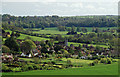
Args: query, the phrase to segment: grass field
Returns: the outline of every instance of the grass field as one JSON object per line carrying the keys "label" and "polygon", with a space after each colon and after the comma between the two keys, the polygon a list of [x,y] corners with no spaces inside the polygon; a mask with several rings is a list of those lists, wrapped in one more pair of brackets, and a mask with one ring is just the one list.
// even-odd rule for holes
{"label": "grass field", "polygon": [[[72,42],[68,42],[68,46],[70,46],[70,44],[73,44],[75,46],[79,46],[79,44],[83,45],[85,43],[78,43]],[[89,46],[93,45],[94,47],[98,46],[106,48],[108,48],[108,46],[104,45],[100,45],[88,44],[88,46]]]}
{"label": "grass field", "polygon": [[[58,27],[54,27],[52,28],[45,28],[45,30],[40,30],[40,28],[35,28],[33,29],[39,30],[41,31],[33,31],[33,33],[48,34],[64,34],[62,35],[67,34],[68,31],[60,31],[56,28]],[[116,29],[118,27],[100,27],[99,29],[103,30],[107,30],[108,28],[112,29]],[[90,27],[84,27],[87,28],[89,34],[89,32],[92,32],[92,29],[94,28]],[[80,33],[79,31],[78,34]],[[82,27],[81,26],[81,28],[82,28]]]}
{"label": "grass field", "polygon": [[102,64],[94,66],[89,67],[91,66],[85,67],[71,68],[66,69],[52,70],[36,70],[24,72],[19,72],[13,73],[15,72],[7,73],[2,73],[2,75],[118,75],[118,64],[116,63],[112,63],[114,64]]}
{"label": "grass field", "polygon": [[21,33],[20,37],[16,38],[19,39],[24,39],[29,36],[33,41],[37,41],[46,40],[51,40],[49,38],[45,38],[33,36],[22,34]]}
{"label": "grass field", "polygon": [[[45,38],[33,36],[22,34],[19,35],[21,36],[16,39],[25,39],[26,37],[30,37],[33,41],[37,41],[46,40],[51,40],[49,38]],[[8,32],[12,33],[12,31],[8,30],[5,31]],[[5,39],[4,37],[3,41],[7,40]]]}

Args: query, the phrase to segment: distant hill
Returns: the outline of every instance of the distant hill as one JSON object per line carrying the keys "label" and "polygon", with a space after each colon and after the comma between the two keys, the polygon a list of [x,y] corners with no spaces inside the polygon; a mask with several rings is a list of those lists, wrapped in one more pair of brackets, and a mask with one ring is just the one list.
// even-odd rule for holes
{"label": "distant hill", "polygon": [[64,17],[54,16],[56,15],[50,16],[12,16],[8,14],[4,14],[3,16],[2,14],[2,24],[3,28],[5,28],[9,26],[14,26],[24,28],[35,28],[50,27],[54,27],[63,26],[70,27],[74,26],[79,27],[117,27],[118,16],[107,15],[105,16],[76,16]]}

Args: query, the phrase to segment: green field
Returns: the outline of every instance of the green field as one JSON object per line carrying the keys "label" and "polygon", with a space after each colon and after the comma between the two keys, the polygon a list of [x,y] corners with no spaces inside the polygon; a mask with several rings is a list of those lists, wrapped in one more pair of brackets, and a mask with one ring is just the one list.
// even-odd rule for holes
{"label": "green field", "polygon": [[[78,43],[72,42],[68,42],[68,46],[70,46],[70,44],[73,44],[75,46],[79,46],[79,44],[83,45],[85,43]],[[95,47],[98,46],[106,48],[108,48],[108,46],[104,45],[100,45],[88,44],[88,46],[92,46],[91,45]]]}
{"label": "green field", "polygon": [[[67,34],[68,31],[60,31],[56,28],[58,27],[54,27],[52,28],[45,28],[45,30],[42,30],[39,28],[33,28],[33,30],[39,30],[41,31],[33,31],[33,33],[48,34],[63,34],[61,35]],[[103,30],[107,30],[108,28],[112,29],[116,29],[118,27],[99,27],[99,29]],[[87,28],[89,34],[90,31],[91,33],[92,31],[93,27],[84,27]],[[78,32],[78,34],[80,33],[82,32]],[[82,28],[82,27],[81,26],[81,28]]]}
{"label": "green field", "polygon": [[46,40],[51,40],[49,38],[45,38],[33,36],[22,34],[21,33],[20,37],[16,38],[19,39],[25,39],[26,37],[30,37],[33,41],[37,41]]}
{"label": "green field", "polygon": [[15,72],[7,73],[2,73],[2,75],[118,75],[118,64],[116,63],[112,63],[114,64],[102,64],[94,66],[89,67],[91,66],[85,67],[71,68],[66,69],[52,70],[36,70],[24,72],[19,72],[13,73]]}
{"label": "green field", "polygon": [[[33,36],[22,34],[19,35],[21,36],[16,39],[25,39],[26,37],[30,37],[33,41],[37,41],[46,40],[51,40],[49,38],[45,38]],[[8,30],[5,31],[8,32],[12,33],[12,31]],[[5,41],[5,38],[2,40]]]}

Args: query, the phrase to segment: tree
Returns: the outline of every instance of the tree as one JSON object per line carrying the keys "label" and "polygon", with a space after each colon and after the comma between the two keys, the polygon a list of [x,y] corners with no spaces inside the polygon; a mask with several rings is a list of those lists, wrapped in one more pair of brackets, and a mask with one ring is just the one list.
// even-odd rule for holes
{"label": "tree", "polygon": [[62,46],[57,45],[54,49],[57,53],[58,51],[58,50],[62,49]]}
{"label": "tree", "polygon": [[44,30],[45,28],[44,24],[43,26],[42,24],[41,29]]}
{"label": "tree", "polygon": [[96,50],[97,52],[101,51],[101,50],[100,46],[96,46]]}
{"label": "tree", "polygon": [[2,45],[2,52],[5,53],[10,53],[10,51],[9,47],[8,47],[4,45]]}
{"label": "tree", "polygon": [[43,53],[47,53],[48,52],[47,47],[43,46],[45,47],[42,47],[41,52]]}
{"label": "tree", "polygon": [[69,51],[71,54],[74,54],[74,51],[71,47]]}
{"label": "tree", "polygon": [[7,38],[5,41],[5,45],[11,49],[9,50],[17,51],[21,50],[20,49],[19,45],[16,41],[14,37],[9,37],[11,38]]}
{"label": "tree", "polygon": [[18,37],[20,37],[20,33],[16,32],[15,36]]}
{"label": "tree", "polygon": [[22,51],[25,51],[26,53],[30,53],[32,49],[33,50],[35,47],[36,49],[36,46],[34,42],[32,40],[28,39],[24,41],[21,46]]}
{"label": "tree", "polygon": [[81,30],[82,32],[86,33],[87,31],[87,29],[83,27]]}
{"label": "tree", "polygon": [[15,35],[14,31],[12,31],[11,37],[14,37]]}
{"label": "tree", "polygon": [[75,26],[72,26],[72,30],[74,33],[75,29]]}
{"label": "tree", "polygon": [[65,31],[66,30],[65,26],[58,26],[59,31]]}
{"label": "tree", "polygon": [[80,27],[77,27],[77,32],[81,32],[81,31]]}
{"label": "tree", "polygon": [[81,44],[80,43],[78,47],[81,48],[82,48]]}
{"label": "tree", "polygon": [[67,31],[71,31],[71,27],[65,28],[67,29]]}

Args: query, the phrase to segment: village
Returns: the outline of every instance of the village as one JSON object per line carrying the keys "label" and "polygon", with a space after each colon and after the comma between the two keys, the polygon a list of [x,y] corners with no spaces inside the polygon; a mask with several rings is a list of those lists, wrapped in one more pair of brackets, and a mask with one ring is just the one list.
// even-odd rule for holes
{"label": "village", "polygon": [[[68,40],[62,41],[64,42],[53,43],[53,42],[52,40],[52,45],[50,46],[48,45],[48,41],[50,44],[50,41],[48,40],[44,41],[33,41],[36,46],[34,49],[30,50],[30,52],[24,51],[26,50],[22,50],[21,55],[20,53],[18,54],[15,53],[14,55],[11,53],[2,53],[2,58],[3,62],[10,61],[14,60],[13,56],[20,57],[29,58],[36,57],[40,58],[44,58],[47,53],[48,56],[52,56],[52,54],[55,54],[55,57],[59,58],[59,55],[61,59],[63,57],[70,58],[75,58],[80,59],[93,60],[97,59],[101,57],[109,57],[112,55],[109,55],[114,53],[114,49],[112,48],[106,48],[97,46],[95,47],[91,45],[92,46],[88,46],[87,44],[76,46],[75,47],[72,43],[69,47],[68,44]],[[23,40],[18,39],[16,40],[18,44],[22,45],[24,43]],[[5,32],[7,33],[3,34],[3,37],[10,37],[10,33],[9,32]],[[41,46],[43,44],[48,46],[44,47],[46,46]],[[21,48],[19,49],[22,49],[22,46],[20,46]]]}

